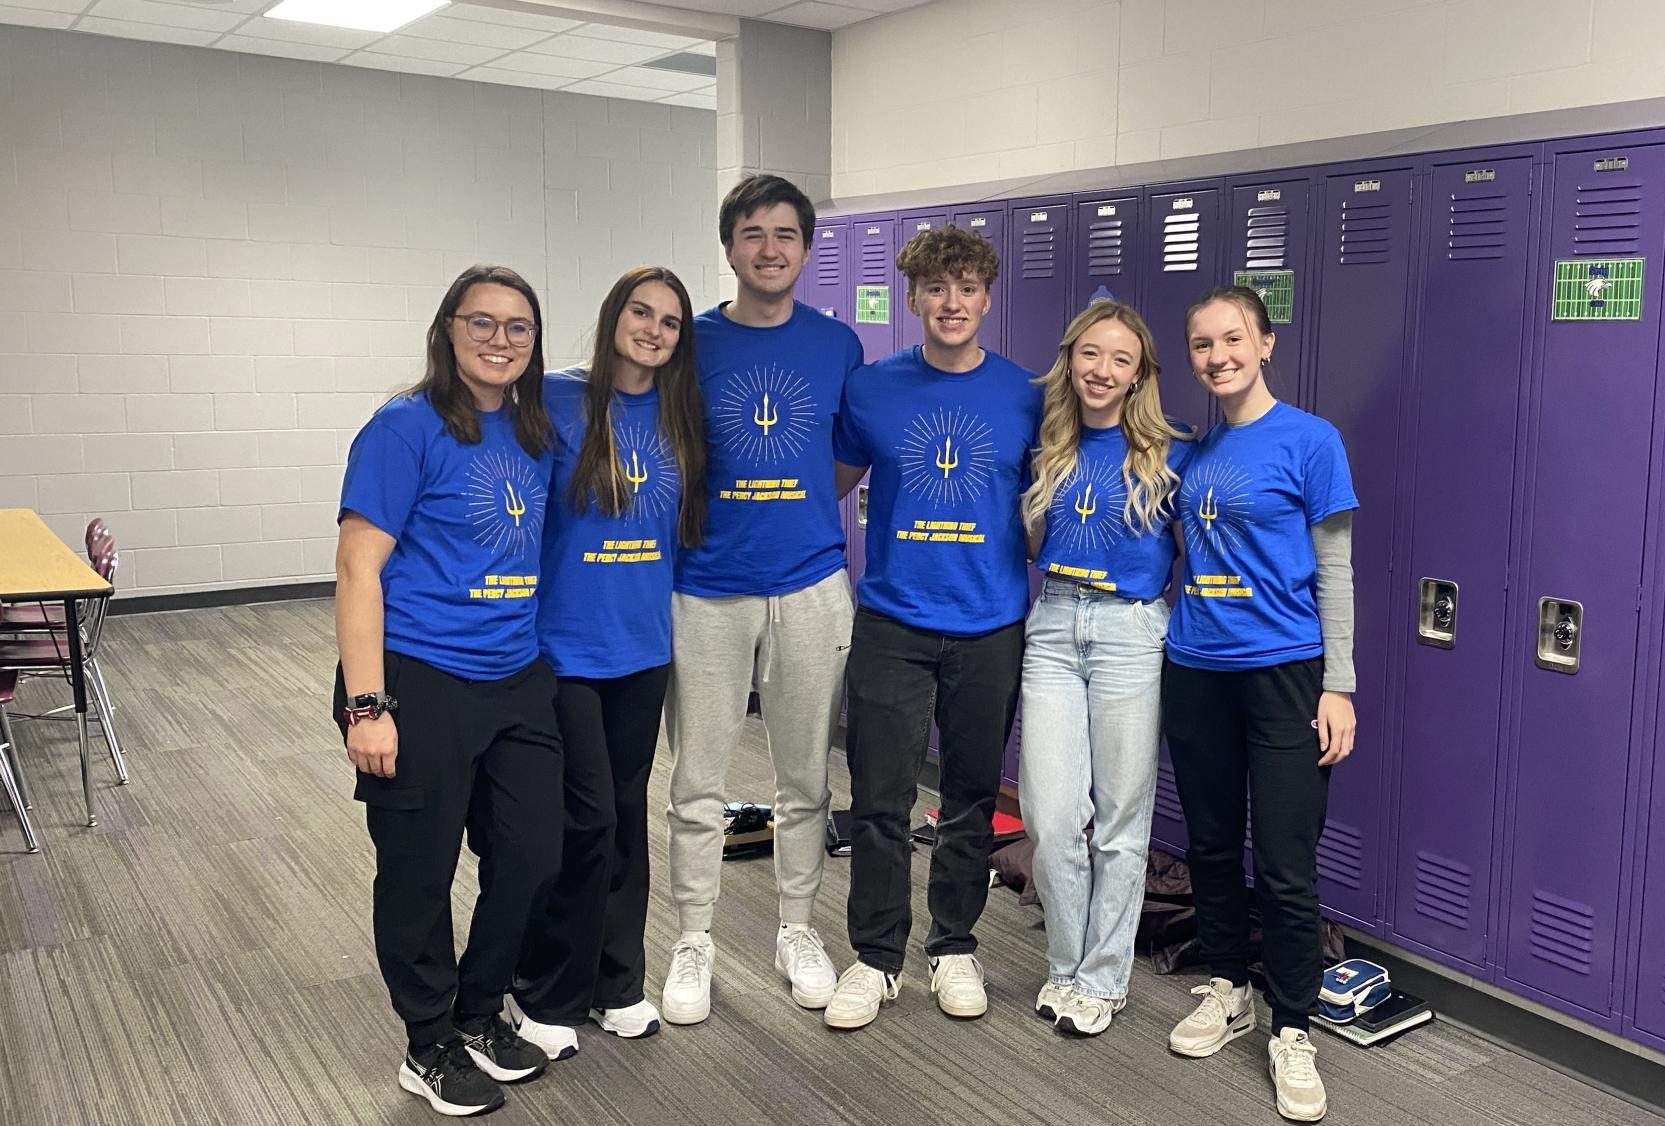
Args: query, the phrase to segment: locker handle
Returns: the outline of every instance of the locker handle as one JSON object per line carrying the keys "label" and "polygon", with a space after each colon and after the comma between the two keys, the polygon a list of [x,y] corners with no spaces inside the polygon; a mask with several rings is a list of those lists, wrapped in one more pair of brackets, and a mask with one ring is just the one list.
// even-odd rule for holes
{"label": "locker handle", "polygon": [[1539,600],[1536,663],[1538,667],[1570,675],[1578,673],[1581,659],[1583,605],[1575,600],[1546,597]]}
{"label": "locker handle", "polygon": [[1417,639],[1420,644],[1447,649],[1454,648],[1459,604],[1459,588],[1455,581],[1423,577],[1418,586],[1418,610]]}
{"label": "locker handle", "polygon": [[859,527],[865,528],[868,524],[868,508],[869,486],[864,484],[857,487],[857,523]]}

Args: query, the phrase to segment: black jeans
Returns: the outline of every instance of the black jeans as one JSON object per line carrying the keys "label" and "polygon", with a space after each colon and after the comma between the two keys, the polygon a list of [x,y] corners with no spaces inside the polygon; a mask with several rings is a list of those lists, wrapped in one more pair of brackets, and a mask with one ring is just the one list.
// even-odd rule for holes
{"label": "black jeans", "polygon": [[925,948],[930,957],[975,951],[977,943],[971,932],[986,905],[993,816],[1006,744],[1015,717],[1022,661],[1023,621],[975,637],[959,637],[914,628],[868,610],[857,610],[847,671],[847,750],[852,796],[851,884],[847,912],[850,941],[862,962],[891,974],[901,971],[911,923],[910,818],[925,757],[933,708],[939,731],[941,808],[929,872],[928,903],[932,921]]}
{"label": "black jeans", "polygon": [[1325,819],[1330,768],[1317,766],[1321,753],[1313,722],[1322,688],[1323,660],[1319,658],[1265,668],[1226,672],[1193,669],[1166,661],[1162,687],[1163,724],[1189,834],[1188,860],[1197,915],[1200,950],[1213,975],[1243,986],[1249,982],[1249,895],[1242,866],[1246,808],[1251,808],[1255,890],[1262,912],[1263,960],[1271,999],[1273,1036],[1283,1027],[1306,1029],[1323,976],[1316,850]]}
{"label": "black jeans", "polygon": [[[395,719],[400,739],[393,779],[358,773],[354,798],[365,803],[367,827],[377,854],[373,893],[373,932],[378,962],[395,1011],[404,1020],[412,1047],[430,1045],[452,1035],[453,1022],[501,1012],[533,901],[560,869],[562,840],[560,808],[563,756],[553,705],[555,674],[541,658],[512,676],[496,681],[465,681],[411,657],[389,652],[384,659],[385,690],[400,701]],[[454,956],[451,891],[465,828],[470,849],[479,856],[479,892],[461,961]],[[335,684],[335,719],[346,735],[341,713],[346,698],[339,664]]]}
{"label": "black jeans", "polygon": [[557,690],[556,710],[567,756],[564,864],[560,875],[543,896],[530,921],[514,990],[522,1009],[540,1023],[578,1026],[592,1008],[623,1008],[643,1000],[645,975],[644,938],[649,898],[648,783],[658,739],[670,665],[664,665],[615,678],[597,679],[562,676]]}

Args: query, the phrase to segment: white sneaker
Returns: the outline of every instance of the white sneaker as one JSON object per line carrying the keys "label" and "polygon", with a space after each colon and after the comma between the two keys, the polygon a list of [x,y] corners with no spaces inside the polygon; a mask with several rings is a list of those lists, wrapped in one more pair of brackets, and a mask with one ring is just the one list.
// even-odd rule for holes
{"label": "white sneaker", "polygon": [[660,1030],[660,1012],[653,1004],[645,999],[630,1006],[620,1008],[592,1009],[588,1017],[604,1030],[622,1038],[640,1038],[650,1036]]}
{"label": "white sneaker", "polygon": [[1200,1058],[1212,1055],[1233,1040],[1251,1031],[1255,1024],[1255,1009],[1251,989],[1247,986],[1234,988],[1228,979],[1214,977],[1208,985],[1192,988],[1191,993],[1204,997],[1196,1010],[1177,1025],[1170,1033],[1169,1044],[1172,1051],[1189,1057]]}
{"label": "white sneaker", "polygon": [[665,1020],[673,1024],[683,1025],[700,1023],[709,1016],[711,983],[715,949],[709,935],[685,936],[674,945],[662,995],[661,1009]]}
{"label": "white sneaker", "polygon": [[775,967],[789,980],[794,1001],[806,1009],[824,1009],[830,1003],[837,986],[837,974],[817,932],[806,924],[783,924],[777,936]]}
{"label": "white sneaker", "polygon": [[1276,1107],[1279,1114],[1286,1119],[1307,1122],[1321,1120],[1326,1112],[1326,1091],[1315,1067],[1316,1046],[1312,1044],[1306,1031],[1285,1027],[1269,1041],[1269,1070],[1276,1089]]}
{"label": "white sneaker", "polygon": [[1096,1036],[1108,1028],[1114,1015],[1126,1006],[1126,997],[1113,999],[1072,992],[1067,1000],[1058,1011],[1056,1026],[1063,1032],[1083,1036]]}
{"label": "white sneaker", "polygon": [[505,995],[504,1017],[520,1037],[542,1049],[549,1060],[557,1062],[566,1060],[577,1054],[579,1046],[576,1030],[567,1026],[541,1023],[530,1018],[512,995]]}
{"label": "white sneaker", "polygon": [[1034,1007],[1037,1014],[1049,1021],[1055,1021],[1060,1010],[1072,993],[1072,985],[1062,984],[1048,980],[1041,988],[1037,996]]}
{"label": "white sneaker", "polygon": [[863,1028],[875,1019],[882,1005],[894,1000],[900,991],[897,976],[856,961],[838,979],[834,994],[824,1011],[824,1021],[827,1027],[850,1030]]}
{"label": "white sneaker", "polygon": [[930,989],[936,996],[939,1008],[948,1015],[958,1018],[974,1018],[982,1016],[987,1011],[987,998],[984,983],[984,971],[974,954],[948,954],[931,960]]}

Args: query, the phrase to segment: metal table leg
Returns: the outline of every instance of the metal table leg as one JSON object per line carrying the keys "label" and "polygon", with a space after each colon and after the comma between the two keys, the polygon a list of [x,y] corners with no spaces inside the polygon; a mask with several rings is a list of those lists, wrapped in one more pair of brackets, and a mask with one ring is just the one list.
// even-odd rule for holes
{"label": "metal table leg", "polygon": [[88,827],[95,827],[97,823],[90,773],[90,757],[87,721],[87,695],[77,607],[75,599],[66,599],[64,603],[66,632],[70,651],[71,676],[84,796]]}

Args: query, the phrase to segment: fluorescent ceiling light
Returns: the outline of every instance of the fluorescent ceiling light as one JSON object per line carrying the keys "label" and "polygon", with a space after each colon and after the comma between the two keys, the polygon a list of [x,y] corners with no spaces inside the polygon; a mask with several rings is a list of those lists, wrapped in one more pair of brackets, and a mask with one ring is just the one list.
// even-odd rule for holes
{"label": "fluorescent ceiling light", "polygon": [[283,0],[264,14],[271,18],[382,33],[391,32],[419,18],[446,6],[450,0]]}

